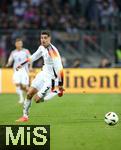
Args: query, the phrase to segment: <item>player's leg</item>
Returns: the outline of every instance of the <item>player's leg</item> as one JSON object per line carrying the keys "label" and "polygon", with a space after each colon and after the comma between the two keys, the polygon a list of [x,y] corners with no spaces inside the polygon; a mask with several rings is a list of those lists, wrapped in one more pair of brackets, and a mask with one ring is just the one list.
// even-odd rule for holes
{"label": "player's leg", "polygon": [[26,94],[29,89],[29,85],[27,85],[21,84],[21,88]]}
{"label": "player's leg", "polygon": [[27,96],[24,102],[23,111],[23,115],[24,117],[28,117],[29,113],[29,110],[31,106],[32,101],[32,97],[36,94],[38,90],[36,88],[30,87],[27,93]]}
{"label": "player's leg", "polygon": [[54,90],[56,85],[56,80],[52,79],[51,81],[51,85],[50,89],[49,89],[44,97],[44,101],[50,100],[51,99],[57,95],[58,91],[56,90]]}
{"label": "player's leg", "polygon": [[54,97],[58,95],[60,97],[64,96],[63,95],[63,93],[64,89],[58,89],[60,88],[54,90],[50,90],[43,98],[45,102],[46,101],[50,100]]}
{"label": "player's leg", "polygon": [[57,95],[60,97],[63,96],[63,89],[60,89],[58,86],[58,79],[53,80],[51,81],[52,83],[52,87],[51,85],[50,91],[49,89],[47,93],[44,97],[44,101],[47,101],[51,99]]}
{"label": "player's leg", "polygon": [[57,95],[60,97],[63,96],[63,91],[65,90],[58,88],[58,79],[52,79],[52,80],[49,78],[45,78],[43,86],[38,92],[35,96],[34,99],[36,103],[38,103],[44,100],[45,101],[51,100],[51,99]]}
{"label": "player's leg", "polygon": [[[20,80],[21,84],[21,90],[22,90],[24,94],[24,98],[29,88],[29,77],[26,71],[24,70],[21,71],[21,76]],[[25,100],[21,101],[21,103],[25,102],[23,101]]]}
{"label": "player's leg", "polygon": [[23,116],[21,117],[17,120],[15,121],[18,122],[24,122],[28,121],[29,117],[28,114],[29,116],[29,110],[31,106],[32,100],[33,95],[37,92],[37,89],[32,87],[30,87],[27,93],[27,97],[24,102],[23,109]]}
{"label": "player's leg", "polygon": [[35,102],[38,103],[43,101],[44,97],[45,96],[47,92],[50,88],[49,85],[48,87],[46,83],[37,93],[34,97]]}
{"label": "player's leg", "polygon": [[24,101],[23,90],[21,89],[21,85],[20,84],[16,84],[16,91],[19,96],[19,103],[22,103]]}
{"label": "player's leg", "polygon": [[34,99],[36,103],[38,103],[44,100],[50,100],[51,99],[58,94],[58,91],[56,90],[52,91],[52,80],[48,78],[46,78],[46,80],[44,82],[43,86],[38,92],[35,96]]}
{"label": "player's leg", "polygon": [[44,101],[46,101],[50,100],[57,95],[58,95],[58,91],[51,91],[51,92],[47,94],[44,98]]}
{"label": "player's leg", "polygon": [[22,70],[21,73],[21,89],[26,92],[28,91],[29,85],[29,76],[26,70]]}
{"label": "player's leg", "polygon": [[42,85],[43,87],[43,83],[42,79],[43,75],[41,74],[39,74],[39,76],[38,74],[32,82],[32,84],[27,93],[27,97],[24,102],[23,112],[23,116],[17,120],[15,121],[19,122],[23,122],[28,121],[28,118],[29,110],[31,106],[32,101],[32,97],[38,92],[40,86],[40,89]]}
{"label": "player's leg", "polygon": [[20,79],[20,75],[19,71],[17,72],[16,70],[13,75],[13,81],[16,87],[16,93],[18,94],[19,98],[19,102],[23,101],[24,100],[23,91],[21,90]]}

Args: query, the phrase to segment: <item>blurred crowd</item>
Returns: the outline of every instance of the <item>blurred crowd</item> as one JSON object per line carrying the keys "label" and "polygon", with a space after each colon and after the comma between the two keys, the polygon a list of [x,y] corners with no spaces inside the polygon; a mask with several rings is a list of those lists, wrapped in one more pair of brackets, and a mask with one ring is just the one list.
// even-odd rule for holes
{"label": "blurred crowd", "polygon": [[79,29],[84,29],[82,30],[91,29],[117,29],[121,28],[116,23],[120,21],[121,11],[121,1],[119,0],[0,0],[0,28],[5,29],[11,28],[14,29],[22,29],[20,28],[27,29],[49,28],[52,30],[63,30],[69,32],[75,32]]}
{"label": "blurred crowd", "polygon": [[[102,32],[105,31],[112,31],[121,30],[121,0],[0,0],[0,34],[2,35],[0,38],[0,66],[4,66],[8,57],[10,53],[14,48],[14,41],[16,37],[22,37],[25,44],[25,47],[29,48],[32,53],[37,47],[39,43],[39,33],[36,32],[42,29],[49,29],[52,31],[64,31],[67,33],[74,33],[79,34],[79,31],[98,31]],[[75,59],[71,65],[67,65],[66,55],[65,57],[64,55],[63,60],[65,67],[83,67],[83,64],[81,64],[79,58]],[[71,42],[73,50],[74,49],[79,49],[79,48],[75,41],[75,47],[73,48],[73,42]],[[71,45],[70,44],[66,44],[67,48],[66,50],[71,50]],[[40,60],[37,66],[39,67],[42,64]],[[60,49],[64,46],[60,43]],[[37,36],[33,35],[33,34],[36,29],[35,35]],[[103,61],[103,64],[105,64],[106,61]],[[66,43],[68,41],[63,42]],[[99,63],[99,67],[101,66]],[[120,57],[121,60],[121,54]],[[106,65],[109,66],[111,65]]]}

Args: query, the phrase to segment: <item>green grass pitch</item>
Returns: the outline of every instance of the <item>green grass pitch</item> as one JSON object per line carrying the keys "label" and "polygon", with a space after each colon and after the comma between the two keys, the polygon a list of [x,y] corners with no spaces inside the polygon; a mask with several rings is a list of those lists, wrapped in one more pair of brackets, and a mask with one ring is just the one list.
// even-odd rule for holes
{"label": "green grass pitch", "polygon": [[[29,122],[20,124],[33,125],[50,125],[51,133],[51,150],[115,150],[121,150],[121,124],[119,119],[118,124],[114,126],[110,126],[106,125],[104,121],[104,114],[110,111],[113,111],[117,113],[120,120],[121,116],[121,94],[66,94],[62,98],[56,97],[50,101],[37,104],[33,102],[30,112],[30,118]],[[0,94],[0,124],[3,125],[11,124],[16,124],[15,121],[17,119],[22,115],[22,106],[18,105],[17,94]]]}

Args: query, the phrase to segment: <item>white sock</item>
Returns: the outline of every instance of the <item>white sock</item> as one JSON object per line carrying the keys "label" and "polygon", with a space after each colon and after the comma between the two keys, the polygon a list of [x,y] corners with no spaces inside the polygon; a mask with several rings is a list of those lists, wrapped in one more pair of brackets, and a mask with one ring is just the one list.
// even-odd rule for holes
{"label": "white sock", "polygon": [[24,104],[23,108],[24,106],[23,111],[23,116],[28,117],[30,106],[31,108],[31,104],[32,100],[26,99],[25,99]]}
{"label": "white sock", "polygon": [[16,91],[19,96],[21,102],[22,101],[24,100],[23,92],[20,87],[16,87]]}
{"label": "white sock", "polygon": [[57,95],[58,93],[58,91],[54,91],[49,93],[44,97],[45,102],[46,101],[47,101],[51,99]]}

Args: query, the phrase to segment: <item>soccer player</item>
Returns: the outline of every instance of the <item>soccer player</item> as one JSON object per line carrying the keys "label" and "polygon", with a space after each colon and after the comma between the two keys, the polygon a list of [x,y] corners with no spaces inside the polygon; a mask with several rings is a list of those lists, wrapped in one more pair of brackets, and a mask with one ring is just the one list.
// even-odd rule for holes
{"label": "soccer player", "polygon": [[56,95],[61,96],[63,95],[63,68],[60,55],[57,49],[54,45],[51,44],[51,36],[49,31],[47,30],[45,30],[41,32],[40,38],[41,44],[35,53],[31,56],[25,61],[16,68],[19,69],[23,66],[28,62],[32,62],[35,61],[41,57],[43,57],[44,63],[44,65],[41,72],[38,73],[35,78],[32,82],[31,86],[28,91],[26,100],[24,102],[23,112],[23,116],[17,120],[15,121],[22,122],[28,121],[29,117],[29,109],[31,105],[33,95],[36,102],[37,103],[43,100],[49,100]]}
{"label": "soccer player", "polygon": [[[21,63],[23,59],[26,59],[30,57],[31,55],[30,56],[30,51],[27,49],[23,48],[23,43],[22,39],[18,38],[15,41],[15,50],[12,51],[10,55],[7,63],[6,66],[7,67],[11,66],[13,62],[14,75],[13,73],[13,81],[16,86],[16,92],[19,96],[19,102],[21,105],[24,101],[24,92],[26,92],[28,88],[29,82],[29,78],[28,74],[29,68],[29,64],[24,65],[24,67],[18,71],[16,71],[16,67]],[[30,69],[32,66],[32,64],[30,64]]]}

